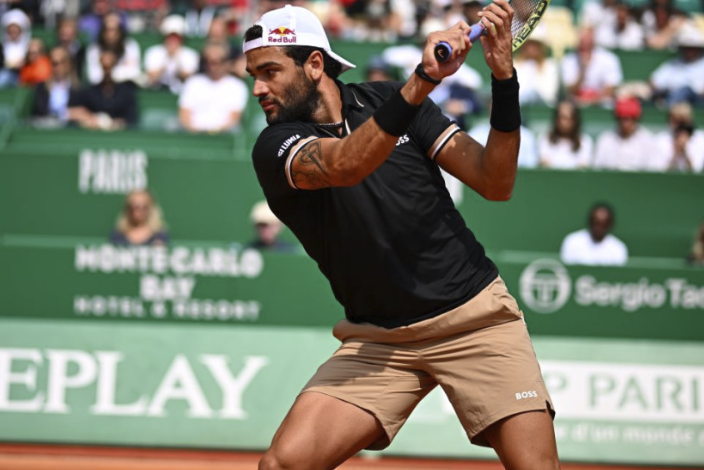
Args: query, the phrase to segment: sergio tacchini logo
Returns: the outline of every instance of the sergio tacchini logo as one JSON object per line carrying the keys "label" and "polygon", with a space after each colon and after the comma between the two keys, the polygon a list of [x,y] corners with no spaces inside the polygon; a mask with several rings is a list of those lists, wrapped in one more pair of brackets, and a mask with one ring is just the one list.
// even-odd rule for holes
{"label": "sergio tacchini logo", "polygon": [[520,295],[527,306],[537,313],[552,313],[563,307],[571,295],[571,279],[567,270],[559,261],[551,259],[539,259],[534,261],[525,268],[520,277],[519,284]]}

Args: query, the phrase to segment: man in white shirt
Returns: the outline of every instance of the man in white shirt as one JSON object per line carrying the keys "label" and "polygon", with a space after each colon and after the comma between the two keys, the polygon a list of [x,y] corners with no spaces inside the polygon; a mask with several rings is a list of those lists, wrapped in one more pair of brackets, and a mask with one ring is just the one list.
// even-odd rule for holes
{"label": "man in white shirt", "polygon": [[155,87],[165,86],[175,93],[179,93],[185,80],[198,71],[199,57],[196,51],[183,45],[183,38],[186,28],[186,22],[181,16],[172,15],[165,18],[161,24],[160,31],[164,38],[163,44],[154,45],[146,50],[144,64],[147,75],[148,86]]}
{"label": "man in white shirt", "polygon": [[685,101],[695,104],[704,103],[704,36],[696,26],[686,24],[678,31],[678,56],[663,63],[652,74],[650,80],[655,94],[664,97],[670,105]]}
{"label": "man in white shirt", "polygon": [[602,133],[597,141],[594,163],[594,168],[627,171],[644,171],[656,169],[652,161],[655,154],[655,140],[650,131],[639,126],[639,120],[641,116],[641,105],[637,99],[628,97],[617,100],[615,107],[614,114],[618,122],[616,131],[609,130]]}
{"label": "man in white shirt", "polygon": [[626,264],[628,259],[628,251],[626,246],[621,240],[610,234],[614,223],[614,211],[608,204],[600,203],[594,206],[589,214],[588,229],[584,229],[568,234],[563,241],[560,252],[561,260],[566,264],[599,265],[621,266]]}
{"label": "man in white shirt", "polygon": [[605,103],[609,103],[613,98],[616,88],[623,80],[622,68],[618,57],[613,53],[600,47],[596,47],[594,41],[594,33],[592,29],[586,29],[581,33],[577,51],[566,55],[562,62],[562,74],[563,82],[569,93],[575,97],[579,104],[585,105]]}
{"label": "man in white shirt", "polygon": [[221,45],[209,44],[204,51],[206,73],[194,75],[186,81],[179,100],[179,119],[184,128],[192,132],[223,132],[232,130],[239,125],[242,113],[246,105],[248,96],[248,90],[244,82],[228,74],[227,51]]}

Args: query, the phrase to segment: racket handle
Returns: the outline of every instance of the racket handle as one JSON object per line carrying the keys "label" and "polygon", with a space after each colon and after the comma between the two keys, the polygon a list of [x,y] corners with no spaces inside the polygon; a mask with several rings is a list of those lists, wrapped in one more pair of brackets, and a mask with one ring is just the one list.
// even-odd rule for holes
{"label": "racket handle", "polygon": [[[451,57],[453,48],[446,42],[442,41],[436,45],[434,51],[435,57],[438,62],[446,62]],[[481,22],[474,24],[471,28],[469,36],[470,42],[475,42],[486,30],[483,24]]]}

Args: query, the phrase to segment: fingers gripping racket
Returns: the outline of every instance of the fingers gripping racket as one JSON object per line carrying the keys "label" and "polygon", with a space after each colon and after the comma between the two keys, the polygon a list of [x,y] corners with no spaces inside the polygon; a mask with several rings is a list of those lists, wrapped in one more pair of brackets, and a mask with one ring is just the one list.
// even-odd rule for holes
{"label": "fingers gripping racket", "polygon": [[[533,31],[542,17],[551,0],[508,0],[509,5],[513,8],[514,14],[511,26],[512,44],[512,50],[517,50],[525,41]],[[437,44],[434,51],[436,59],[440,62],[444,62],[448,61],[452,54],[452,48],[448,43],[443,41]],[[469,36],[470,42],[475,42],[481,35],[486,34],[486,28],[483,23],[479,22],[472,26]]]}

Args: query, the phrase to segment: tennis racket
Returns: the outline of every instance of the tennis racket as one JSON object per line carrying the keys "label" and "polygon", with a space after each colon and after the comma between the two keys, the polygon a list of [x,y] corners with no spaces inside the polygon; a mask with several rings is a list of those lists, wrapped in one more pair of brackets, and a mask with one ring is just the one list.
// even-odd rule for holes
{"label": "tennis racket", "polygon": [[[517,50],[523,44],[533,31],[542,17],[551,0],[508,0],[509,5],[514,9],[514,14],[511,27],[512,43],[512,47],[513,51]],[[446,62],[452,56],[452,48],[448,43],[443,41],[436,45],[434,51],[436,59],[440,62]],[[470,42],[475,42],[481,35],[486,34],[486,28],[483,23],[479,22],[472,26],[469,36]]]}

